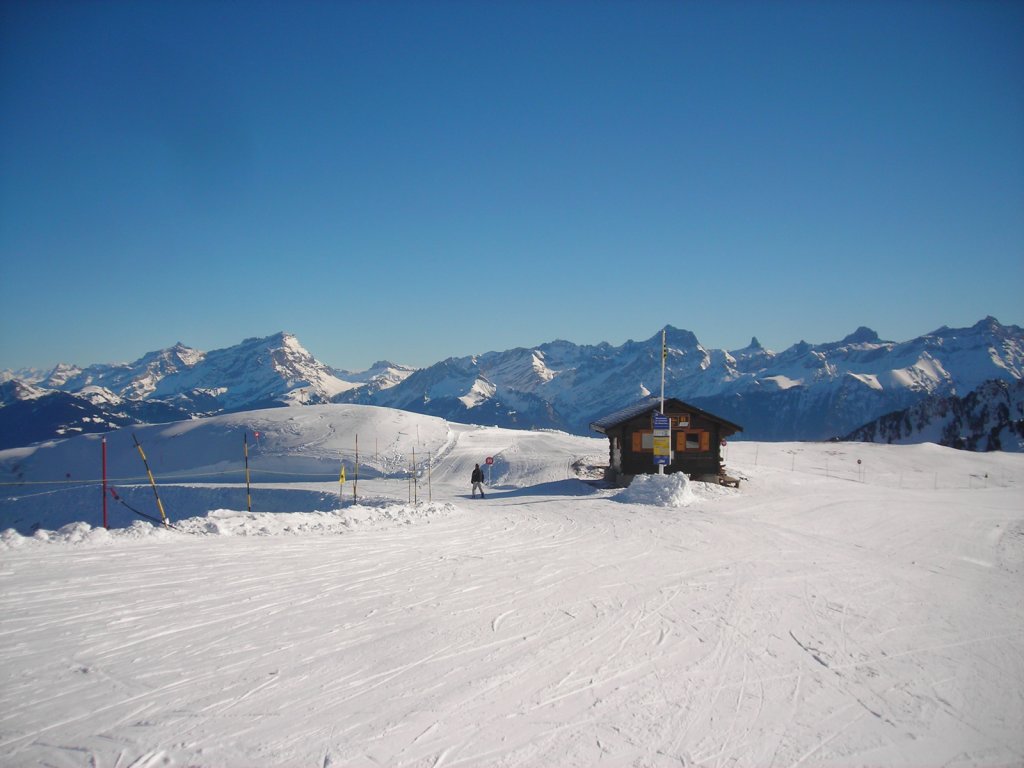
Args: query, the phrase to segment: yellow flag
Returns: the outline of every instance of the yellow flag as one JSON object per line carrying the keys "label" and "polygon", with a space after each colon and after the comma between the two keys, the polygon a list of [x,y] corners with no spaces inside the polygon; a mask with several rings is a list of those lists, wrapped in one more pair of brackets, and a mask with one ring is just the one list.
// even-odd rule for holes
{"label": "yellow flag", "polygon": [[343,484],[346,480],[345,466],[342,463],[339,479],[339,483]]}

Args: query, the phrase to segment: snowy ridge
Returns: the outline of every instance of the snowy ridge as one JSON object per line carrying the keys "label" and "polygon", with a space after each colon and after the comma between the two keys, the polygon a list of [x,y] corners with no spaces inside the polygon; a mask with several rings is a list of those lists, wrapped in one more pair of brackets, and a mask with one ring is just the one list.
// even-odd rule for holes
{"label": "snowy ridge", "polygon": [[[418,371],[382,361],[361,375],[337,371],[317,361],[292,335],[284,332],[262,339],[249,339],[233,347],[202,354],[181,345],[122,366],[92,366],[84,370],[61,366],[37,381],[5,382],[4,402],[40,395],[27,387],[67,388],[76,396],[87,386],[99,387],[130,402],[155,404],[164,419],[277,406],[345,402],[398,408],[448,419],[518,428],[555,428],[586,435],[590,422],[635,400],[638,393],[660,380],[661,334],[620,345],[578,345],[562,340],[541,345],[446,360]],[[875,332],[863,326],[840,341],[814,345],[803,341],[779,353],[764,349],[755,336],[747,347],[733,351],[706,349],[692,332],[667,326],[666,393],[744,426],[744,439],[826,439],[845,434],[877,417],[911,406],[930,396],[962,396],[989,380],[1017,381],[1024,375],[1024,330],[987,318],[967,329],[942,328],[907,342],[882,341]],[[44,437],[89,429],[89,424],[124,423],[140,408],[108,404],[92,423],[77,420],[70,400],[51,409],[55,420]],[[20,435],[21,427],[4,423],[12,416],[0,407],[0,434]],[[94,391],[88,407],[98,407]]]}
{"label": "snowy ridge", "polygon": [[7,405],[18,402],[30,400],[35,400],[53,391],[29,383],[23,380],[12,378],[0,382],[0,405]]}
{"label": "snowy ridge", "polygon": [[965,396],[933,396],[907,409],[886,415],[867,424],[846,436],[844,440],[898,444],[933,442],[944,446],[983,451],[1002,450],[1024,452],[1024,379],[1010,383],[1000,380],[991,380]]}
{"label": "snowy ridge", "polygon": [[357,385],[339,380],[329,368],[315,359],[292,334],[280,333],[270,337],[248,339],[236,346],[207,353],[199,364],[187,369],[174,372],[160,380],[153,393],[155,397],[185,396],[194,391],[217,391],[216,399],[221,408],[229,410],[279,402],[292,405],[326,402],[332,397]]}
{"label": "snowy ridge", "polygon": [[[732,352],[705,349],[691,332],[667,327],[666,392],[743,425],[745,437],[767,439],[824,439],[843,434],[884,413],[910,405],[930,395],[964,393],[993,377],[1017,381],[1024,373],[1024,330],[987,318],[969,329],[943,329],[904,343],[882,341],[875,332],[863,327],[838,342],[814,345],[803,341],[778,354],[764,349],[754,337],[748,347]],[[633,401],[643,386],[660,380],[661,333],[641,342],[629,341],[617,348],[609,345],[579,346],[565,341],[445,361],[418,372],[388,391],[356,400],[443,416],[455,420],[471,420],[510,426],[556,427],[584,435],[592,421]],[[488,381],[488,402],[484,400],[480,381]]]}

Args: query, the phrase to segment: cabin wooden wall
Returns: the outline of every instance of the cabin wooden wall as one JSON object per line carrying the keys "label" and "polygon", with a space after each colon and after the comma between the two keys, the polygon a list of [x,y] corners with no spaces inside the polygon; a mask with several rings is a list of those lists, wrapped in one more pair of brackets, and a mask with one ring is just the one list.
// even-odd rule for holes
{"label": "cabin wooden wall", "polygon": [[[720,423],[697,414],[684,411],[667,409],[666,414],[672,422],[672,439],[673,455],[671,463],[666,468],[667,473],[683,471],[690,475],[718,474],[721,468],[721,441],[723,437],[723,429]],[[658,473],[657,466],[653,460],[651,412],[647,412],[608,430],[610,466],[616,473],[629,475]],[[616,457],[616,440],[620,455]]]}

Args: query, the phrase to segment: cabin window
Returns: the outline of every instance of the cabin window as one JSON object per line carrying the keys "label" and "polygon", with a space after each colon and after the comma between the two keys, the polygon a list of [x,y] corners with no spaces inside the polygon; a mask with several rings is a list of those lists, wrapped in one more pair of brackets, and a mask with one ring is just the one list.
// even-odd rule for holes
{"label": "cabin window", "polygon": [[673,429],[686,428],[690,426],[690,414],[675,414],[670,417],[672,426]]}
{"label": "cabin window", "polygon": [[704,430],[684,430],[677,433],[676,450],[680,452],[706,452],[710,450],[710,433]]}
{"label": "cabin window", "polygon": [[635,452],[653,452],[653,435],[651,430],[640,430],[632,433],[632,450]]}

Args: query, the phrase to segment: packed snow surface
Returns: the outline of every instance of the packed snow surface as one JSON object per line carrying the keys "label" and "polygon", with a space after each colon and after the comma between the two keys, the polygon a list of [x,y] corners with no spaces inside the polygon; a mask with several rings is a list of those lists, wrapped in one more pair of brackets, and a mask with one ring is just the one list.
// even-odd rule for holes
{"label": "packed snow surface", "polygon": [[[165,473],[170,530],[126,514],[111,531],[99,526],[98,440],[86,437],[0,454],[0,478],[10,495],[0,514],[0,734],[0,765],[15,766],[1006,766],[1024,763],[1024,455],[970,454],[932,446],[732,443],[725,458],[740,490],[664,478],[645,479],[626,492],[591,482],[608,453],[605,440],[461,425],[385,409],[324,406],[260,412],[136,430],[159,480]],[[137,510],[154,513],[152,491],[140,482],[130,434],[111,433],[107,447]],[[252,449],[252,513],[239,474],[243,430],[262,433]],[[469,475],[476,462],[490,473],[486,500],[470,499]],[[357,430],[362,474],[356,495],[352,485]],[[337,497],[339,462],[348,463],[343,501]]]}

